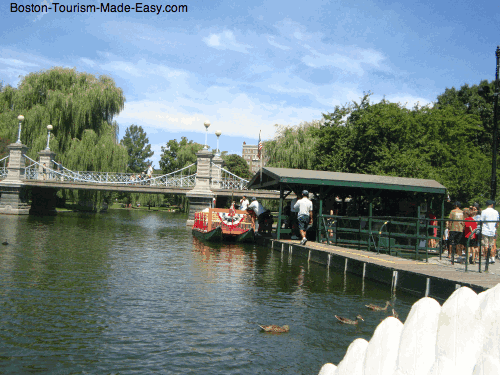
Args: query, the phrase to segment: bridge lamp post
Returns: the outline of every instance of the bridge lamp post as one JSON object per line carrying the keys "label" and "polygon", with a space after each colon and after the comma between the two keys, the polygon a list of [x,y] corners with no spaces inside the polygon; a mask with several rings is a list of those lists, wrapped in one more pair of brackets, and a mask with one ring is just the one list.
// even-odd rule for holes
{"label": "bridge lamp post", "polygon": [[204,149],[208,149],[207,137],[208,135],[208,128],[210,127],[210,123],[207,119],[204,123],[205,129],[206,127],[206,131],[205,144]]}
{"label": "bridge lamp post", "polygon": [[18,138],[16,142],[17,144],[21,144],[20,135],[21,137],[21,127],[23,120],[24,122],[24,116],[22,115],[20,115],[16,118],[19,120],[18,131]]}
{"label": "bridge lamp post", "polygon": [[47,125],[48,134],[47,143],[46,150],[50,150],[49,145],[50,137],[50,133],[53,128],[53,126],[49,124],[50,125]]}
{"label": "bridge lamp post", "polygon": [[217,148],[216,155],[219,156],[220,156],[219,143],[219,138],[222,133],[221,130],[217,130],[215,133],[215,134],[217,137]]}

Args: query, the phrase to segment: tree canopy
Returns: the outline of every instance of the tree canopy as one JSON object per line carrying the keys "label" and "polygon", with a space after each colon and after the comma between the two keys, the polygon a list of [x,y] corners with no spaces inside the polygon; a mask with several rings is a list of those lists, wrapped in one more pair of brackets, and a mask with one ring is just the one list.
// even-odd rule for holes
{"label": "tree canopy", "polygon": [[[160,167],[164,173],[170,173],[187,166],[197,161],[196,153],[201,150],[204,146],[193,141],[186,138],[188,137],[182,137],[179,143],[176,139],[168,141],[167,145],[161,147],[162,154],[159,163]],[[189,172],[196,173],[196,166],[193,166]]]}
{"label": "tree canopy", "polygon": [[265,157],[268,161],[267,165],[271,167],[281,167],[303,169],[312,169],[317,165],[316,154],[311,151],[315,149],[318,138],[313,135],[313,129],[320,127],[323,122],[322,120],[315,120],[311,122],[303,122],[296,126],[291,127],[275,124],[276,131],[275,136],[272,140],[264,142]]}
{"label": "tree canopy", "polygon": [[22,114],[25,118],[22,126],[21,141],[29,147],[28,156],[36,160],[39,151],[45,148],[47,137],[47,125],[51,124],[54,128],[51,134],[50,149],[58,154],[57,158],[69,168],[79,170],[123,171],[127,163],[127,154],[125,148],[117,144],[117,125],[112,119],[124,106],[125,99],[122,90],[118,88],[110,77],[104,76],[97,77],[91,74],[78,72],[74,69],[58,68],[27,74],[16,88],[5,86],[0,93],[0,137],[17,139],[17,115]]}
{"label": "tree canopy", "polygon": [[227,155],[223,154],[221,156],[224,161],[224,168],[228,170],[232,173],[242,178],[247,179],[251,178],[251,174],[248,163],[246,162],[244,158],[237,154],[233,154]]}
{"label": "tree canopy", "polygon": [[119,143],[126,148],[128,156],[129,156],[127,170],[130,172],[141,172],[146,170],[151,161],[146,160],[154,154],[146,134],[141,126],[132,125],[126,129],[125,135]]}

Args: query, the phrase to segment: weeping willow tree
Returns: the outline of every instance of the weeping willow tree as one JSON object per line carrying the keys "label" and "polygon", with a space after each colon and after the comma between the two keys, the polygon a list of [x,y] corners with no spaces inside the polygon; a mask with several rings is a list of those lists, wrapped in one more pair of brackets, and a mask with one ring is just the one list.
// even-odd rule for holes
{"label": "weeping willow tree", "polygon": [[267,160],[267,165],[271,167],[307,169],[313,169],[316,164],[316,155],[310,150],[314,150],[318,138],[314,134],[313,129],[319,128],[324,120],[314,120],[310,122],[302,122],[298,125],[294,126],[275,125],[276,129],[275,135],[273,139],[264,143],[265,156]]}
{"label": "weeping willow tree", "polygon": [[[54,125],[49,148],[57,154],[57,159],[70,169],[84,171],[103,171],[114,172],[125,171],[128,156],[124,147],[120,146],[117,141],[117,124],[112,120],[124,107],[125,98],[122,91],[110,77],[94,75],[70,69],[56,67],[49,70],[31,73],[23,78],[17,88],[5,87],[0,94],[0,135],[10,139],[17,139],[17,115],[22,114],[25,118],[22,127],[21,142],[29,147],[28,156],[34,160],[38,159],[38,152],[46,147],[48,124]],[[77,199],[93,200],[97,205],[102,199],[104,194],[80,192]]]}

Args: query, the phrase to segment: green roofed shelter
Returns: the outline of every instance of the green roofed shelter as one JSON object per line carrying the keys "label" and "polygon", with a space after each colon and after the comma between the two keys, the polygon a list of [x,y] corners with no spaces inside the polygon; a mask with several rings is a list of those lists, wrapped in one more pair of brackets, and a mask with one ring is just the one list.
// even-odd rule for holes
{"label": "green roofed shelter", "polygon": [[[280,201],[277,232],[277,236],[279,240],[282,233],[291,233],[291,229],[282,229],[283,209],[284,200],[291,192],[299,193],[304,189],[315,195],[316,201],[315,213],[316,232],[318,236],[321,229],[321,219],[325,217],[324,208],[329,208],[323,205],[330,200],[345,201],[353,199],[358,209],[365,204],[369,223],[368,234],[372,234],[372,222],[374,202],[378,205],[376,209],[382,206],[381,212],[387,213],[392,211],[391,215],[402,206],[413,206],[406,213],[410,212],[416,218],[420,217],[421,207],[427,207],[428,202],[433,209],[440,208],[442,220],[444,215],[444,205],[447,188],[434,180],[387,176],[324,171],[268,167],[264,167],[254,175],[247,185],[248,189],[280,190]],[[359,210],[356,215],[361,216]]]}
{"label": "green roofed shelter", "polygon": [[256,173],[247,185],[248,189],[257,189],[278,190],[282,187],[292,187],[296,185],[306,186],[310,192],[319,193],[321,187],[329,187],[346,188],[351,190],[356,188],[365,189],[391,190],[437,194],[446,194],[446,187],[433,180],[386,176],[325,171],[323,171],[283,168],[263,167],[262,172],[262,182],[260,179],[260,172]]}

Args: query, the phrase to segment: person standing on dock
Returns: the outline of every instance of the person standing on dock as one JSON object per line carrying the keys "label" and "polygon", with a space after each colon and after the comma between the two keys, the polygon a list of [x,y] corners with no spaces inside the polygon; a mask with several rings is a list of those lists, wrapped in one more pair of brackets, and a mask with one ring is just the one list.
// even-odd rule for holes
{"label": "person standing on dock", "polygon": [[309,194],[307,190],[303,190],[302,193],[302,198],[295,203],[294,207],[298,212],[298,222],[300,233],[302,237],[300,244],[305,245],[307,241],[306,234],[307,229],[308,225],[313,223],[313,206],[312,202],[308,198]]}
{"label": "person standing on dock", "polygon": [[458,256],[458,249],[460,245],[463,234],[464,226],[464,221],[459,221],[464,219],[463,215],[463,211],[461,209],[461,204],[458,200],[454,204],[455,208],[450,212],[449,219],[453,221],[448,221],[447,226],[449,230],[449,248],[448,257],[449,259],[454,250]]}
{"label": "person standing on dock", "polygon": [[496,238],[496,232],[498,225],[499,215],[498,211],[494,209],[495,201],[491,200],[486,201],[487,208],[481,212],[481,221],[483,222],[481,235],[482,239],[482,245],[485,249],[485,260],[488,261],[488,255],[490,256],[489,263],[495,263],[494,257],[493,250],[495,246]]}

